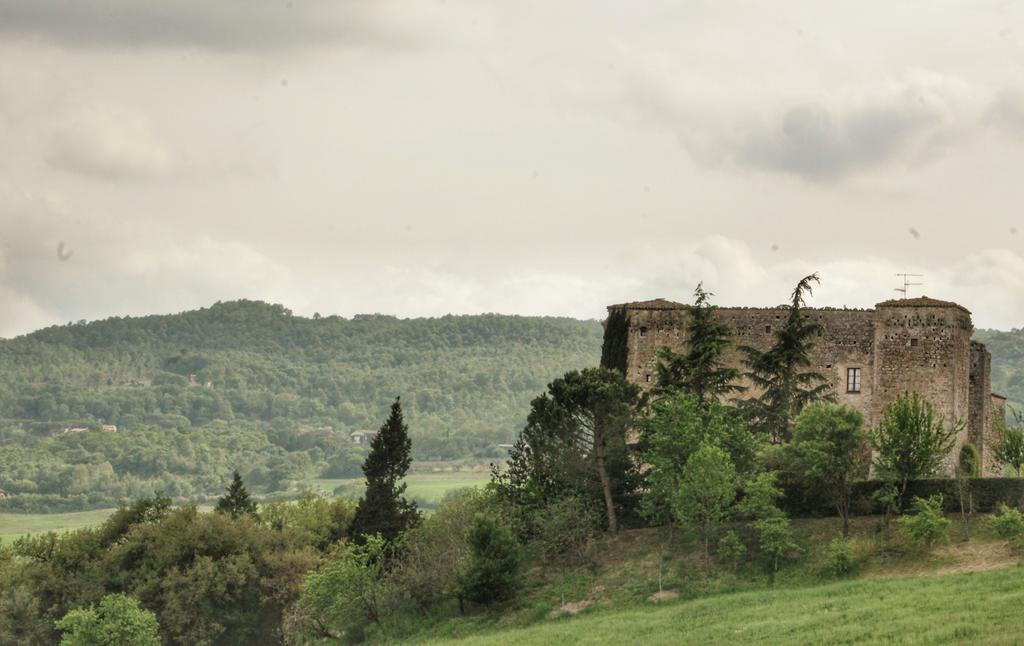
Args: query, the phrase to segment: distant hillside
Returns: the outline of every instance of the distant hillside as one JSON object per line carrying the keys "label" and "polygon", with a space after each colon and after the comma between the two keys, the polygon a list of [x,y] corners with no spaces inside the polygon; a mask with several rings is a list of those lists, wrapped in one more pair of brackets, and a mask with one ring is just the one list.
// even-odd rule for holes
{"label": "distant hillside", "polygon": [[1018,407],[1024,403],[1024,328],[1005,331],[983,329],[975,331],[973,339],[985,344],[992,355],[992,390],[1009,398],[1011,405]]}
{"label": "distant hillside", "polygon": [[382,315],[314,318],[297,317],[280,305],[238,300],[175,315],[122,318],[47,328],[17,339],[0,341],[0,415],[42,426],[157,423],[180,415],[196,426],[215,420],[302,420],[349,429],[378,427],[394,397],[401,394],[414,434],[448,434],[473,430],[509,440],[524,422],[530,399],[540,393],[549,380],[567,370],[598,363],[602,329],[597,321],[492,315],[464,316],[404,320]]}
{"label": "distant hillside", "polygon": [[[394,397],[401,395],[416,460],[491,460],[508,454],[499,444],[511,442],[525,421],[531,399],[544,391],[547,382],[569,370],[598,364],[602,331],[598,321],[489,315],[402,320],[387,316],[301,318],[279,305],[239,300],[175,315],[122,318],[50,328],[0,343],[0,492],[0,510],[51,511],[113,506],[118,500],[162,492],[177,498],[202,500],[219,493],[234,468],[256,492],[283,491],[315,478],[358,478],[366,449],[349,441],[351,430],[379,428]],[[64,433],[71,426],[89,431]],[[100,425],[117,425],[117,433]]]}

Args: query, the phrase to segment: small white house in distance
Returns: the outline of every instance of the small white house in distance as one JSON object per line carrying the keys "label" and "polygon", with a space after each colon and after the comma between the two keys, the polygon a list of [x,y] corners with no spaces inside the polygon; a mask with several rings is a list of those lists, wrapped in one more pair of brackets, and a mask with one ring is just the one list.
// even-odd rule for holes
{"label": "small white house in distance", "polygon": [[377,434],[377,431],[363,430],[358,430],[350,433],[350,439],[352,443],[361,445],[370,443]]}

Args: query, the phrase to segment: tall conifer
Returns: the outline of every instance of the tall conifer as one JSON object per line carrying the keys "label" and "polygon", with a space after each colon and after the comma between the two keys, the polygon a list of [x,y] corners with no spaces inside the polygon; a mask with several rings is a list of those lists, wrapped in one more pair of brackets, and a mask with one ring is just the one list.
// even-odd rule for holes
{"label": "tall conifer", "polygon": [[745,375],[753,384],[759,395],[743,402],[743,408],[753,431],[764,433],[775,444],[790,440],[792,422],[808,403],[820,400],[832,401],[830,386],[824,375],[809,369],[811,365],[810,355],[821,326],[809,319],[803,312],[805,304],[804,295],[812,293],[812,283],[820,283],[817,273],[802,278],[793,291],[785,324],[774,333],[774,343],[766,352],[752,347],[740,348],[745,353],[748,370]]}
{"label": "tall conifer", "polygon": [[396,398],[389,417],[372,441],[370,451],[363,465],[367,486],[364,496],[360,499],[352,521],[351,534],[360,543],[368,535],[379,534],[387,541],[393,541],[401,532],[419,523],[420,515],[415,503],[407,500],[404,496],[406,485],[402,480],[406,475],[411,464],[411,442],[401,409],[400,398]]}
{"label": "tall conifer", "polygon": [[701,283],[694,290],[695,303],[688,307],[689,319],[687,327],[687,345],[685,353],[677,353],[668,348],[663,348],[659,353],[659,362],[657,366],[657,384],[653,392],[659,397],[681,392],[696,395],[702,409],[723,395],[742,390],[741,386],[734,383],[740,376],[739,370],[722,365],[722,355],[730,343],[731,333],[729,326],[715,319],[716,306],[711,305],[710,297],[714,295],[704,290]]}
{"label": "tall conifer", "polygon": [[255,517],[257,513],[257,503],[251,499],[237,470],[233,474],[233,478],[225,495],[218,499],[215,510],[222,513],[228,513],[234,518],[246,515]]}

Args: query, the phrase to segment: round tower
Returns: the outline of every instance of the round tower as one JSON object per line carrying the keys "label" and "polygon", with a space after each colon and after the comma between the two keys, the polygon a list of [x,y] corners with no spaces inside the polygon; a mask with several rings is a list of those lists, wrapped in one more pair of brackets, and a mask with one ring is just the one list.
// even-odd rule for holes
{"label": "round tower", "polygon": [[970,311],[956,303],[921,297],[886,301],[876,305],[873,416],[876,421],[881,420],[885,407],[904,392],[916,392],[933,405],[937,417],[942,417],[946,425],[962,422],[965,426],[945,467],[946,473],[951,473],[960,449],[967,440],[967,424],[970,412],[971,336],[973,329]]}

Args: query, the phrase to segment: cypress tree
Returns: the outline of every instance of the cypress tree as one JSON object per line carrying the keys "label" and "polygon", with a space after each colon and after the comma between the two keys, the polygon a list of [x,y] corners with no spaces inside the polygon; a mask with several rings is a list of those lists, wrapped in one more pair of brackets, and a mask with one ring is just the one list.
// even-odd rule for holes
{"label": "cypress tree", "polygon": [[400,397],[392,405],[390,415],[371,442],[370,451],[362,467],[367,483],[367,488],[355,511],[350,533],[356,541],[361,542],[369,535],[379,534],[388,542],[393,541],[403,531],[419,523],[420,515],[415,503],[404,499],[406,484],[400,481],[405,477],[411,464],[411,442],[401,409]]}
{"label": "cypress tree", "polygon": [[808,403],[820,400],[830,401],[834,399],[830,392],[831,386],[822,374],[809,369],[811,365],[810,353],[821,327],[802,312],[805,304],[804,295],[812,293],[812,283],[820,283],[817,273],[802,278],[792,293],[786,322],[774,335],[774,343],[766,352],[750,347],[740,348],[745,353],[748,370],[745,375],[760,393],[757,397],[743,401],[742,407],[753,431],[764,433],[775,444],[790,440],[792,422]]}
{"label": "cypress tree", "polygon": [[234,519],[247,514],[253,517],[257,516],[257,502],[251,499],[237,470],[233,474],[233,478],[225,495],[218,499],[215,509],[218,512],[230,514]]}
{"label": "cypress tree", "polygon": [[703,409],[723,395],[742,390],[741,386],[734,383],[741,375],[737,369],[722,365],[722,355],[729,344],[732,334],[728,325],[715,319],[716,306],[711,305],[710,297],[714,295],[704,290],[701,283],[694,290],[695,303],[688,307],[689,319],[687,327],[687,345],[685,353],[677,353],[668,348],[663,348],[659,353],[659,362],[657,366],[657,384],[653,392],[659,397],[681,392],[695,395]]}

